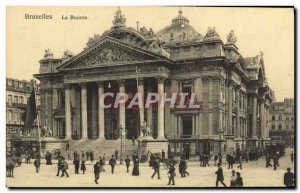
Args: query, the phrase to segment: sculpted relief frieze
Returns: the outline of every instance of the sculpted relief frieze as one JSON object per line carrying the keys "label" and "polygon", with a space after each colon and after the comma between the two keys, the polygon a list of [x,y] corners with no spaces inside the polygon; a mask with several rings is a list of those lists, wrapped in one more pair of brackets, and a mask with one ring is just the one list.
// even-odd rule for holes
{"label": "sculpted relief frieze", "polygon": [[117,63],[127,62],[134,61],[149,59],[150,58],[145,58],[145,56],[138,56],[138,55],[122,49],[115,46],[108,46],[98,50],[96,50],[90,53],[76,64],[71,67],[79,67],[90,66],[106,64]]}

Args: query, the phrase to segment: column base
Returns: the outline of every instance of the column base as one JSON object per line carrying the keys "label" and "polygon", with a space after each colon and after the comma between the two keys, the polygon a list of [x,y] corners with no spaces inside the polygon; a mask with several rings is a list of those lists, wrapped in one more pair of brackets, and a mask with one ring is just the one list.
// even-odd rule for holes
{"label": "column base", "polygon": [[159,139],[139,138],[138,140],[137,138],[139,150],[139,155],[143,154],[142,153],[142,152],[147,153],[149,150],[150,152],[151,153],[157,153],[161,154],[163,149],[167,156],[168,154],[168,147],[169,143],[167,139],[163,138],[164,139]]}

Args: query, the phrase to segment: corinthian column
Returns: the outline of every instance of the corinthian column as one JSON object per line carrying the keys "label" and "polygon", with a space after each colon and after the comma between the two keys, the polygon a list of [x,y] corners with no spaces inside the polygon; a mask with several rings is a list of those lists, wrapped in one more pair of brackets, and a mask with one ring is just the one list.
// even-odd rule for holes
{"label": "corinthian column", "polygon": [[250,137],[257,137],[257,96],[255,95],[253,95],[252,112],[253,110],[252,115],[252,134],[251,132],[252,136]]}
{"label": "corinthian column", "polygon": [[[126,129],[126,113],[125,115],[126,111],[125,100],[123,101],[121,101],[119,105],[119,124],[122,125],[123,128]],[[122,94],[120,93],[125,93],[125,80],[120,80],[119,83],[119,93]]]}
{"label": "corinthian column", "polygon": [[233,134],[232,131],[232,110],[233,94],[233,83],[230,81],[228,84],[228,128],[229,134]]}
{"label": "corinthian column", "polygon": [[98,85],[98,127],[99,139],[104,139],[104,127],[105,129],[104,123],[105,117],[104,113],[104,109],[102,105],[101,104],[100,99],[101,97],[104,93],[104,86],[103,82],[99,82],[97,83]]}
{"label": "corinthian column", "polygon": [[157,78],[158,86],[159,101],[158,104],[158,137],[159,139],[163,139],[165,138],[164,135],[165,135],[164,130],[164,104],[161,104],[163,101],[164,88],[164,84],[165,78],[163,77],[159,77]]}
{"label": "corinthian column", "polygon": [[145,120],[144,115],[144,80],[142,79],[138,79],[138,91],[140,98],[138,98],[140,104],[141,101],[142,105],[140,108],[139,106],[140,125],[141,126],[143,125]]}
{"label": "corinthian column", "polygon": [[70,91],[70,85],[65,85],[65,122],[66,126],[65,124],[66,130],[66,139],[71,139],[72,130],[71,125],[71,108]]}
{"label": "corinthian column", "polygon": [[80,83],[81,89],[81,110],[82,126],[82,138],[80,139],[87,139],[88,137],[88,133],[87,116],[87,92],[86,83],[82,83],[81,85]]}

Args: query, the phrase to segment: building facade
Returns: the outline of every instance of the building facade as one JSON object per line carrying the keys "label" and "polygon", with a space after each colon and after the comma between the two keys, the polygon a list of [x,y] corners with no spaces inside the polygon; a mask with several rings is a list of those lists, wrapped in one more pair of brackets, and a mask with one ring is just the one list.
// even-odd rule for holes
{"label": "building facade", "polygon": [[294,127],[295,123],[294,116],[294,112],[295,108],[294,99],[290,98],[286,98],[285,97],[284,102],[275,102],[271,103],[270,114],[270,138],[276,140],[284,140],[286,145],[294,145],[294,138],[295,132]]}
{"label": "building facade", "polygon": [[29,143],[34,142],[32,141],[37,141],[37,121],[34,122],[34,128],[29,131],[25,131],[24,124],[22,117],[26,109],[29,98],[34,86],[36,93],[36,102],[38,109],[40,104],[40,99],[39,86],[35,80],[28,81],[24,80],[19,80],[10,78],[6,78],[6,127],[7,145],[7,149],[9,153],[13,147],[19,147],[23,145],[28,142]]}
{"label": "building facade", "polygon": [[[126,26],[126,19],[119,8],[114,16],[112,27],[101,35],[97,34],[90,38],[82,52],[74,56],[69,51],[65,52],[62,58],[54,58],[51,50],[46,50],[44,58],[40,60],[40,72],[34,76],[41,81],[41,109],[42,125],[46,125],[51,128],[55,137],[70,140],[107,140],[116,139],[115,134],[121,124],[126,130],[128,139],[140,137],[141,125],[146,121],[154,141],[168,141],[168,151],[176,154],[187,153],[192,155],[207,151],[214,152],[234,150],[238,148],[249,148],[261,145],[269,138],[268,116],[273,96],[265,75],[263,52],[253,57],[244,57],[240,54],[236,45],[236,37],[232,30],[228,35],[225,44],[220,38],[215,28],[209,28],[204,37],[194,29],[180,10],[170,25],[155,33],[150,29],[144,27],[137,29]],[[194,109],[172,109],[168,104],[161,108],[157,105],[152,105],[148,108],[128,109],[126,104],[120,104],[117,109],[105,109],[99,103],[101,96],[108,92],[117,93],[126,93],[131,96],[138,92],[145,96],[153,91],[160,94],[168,93],[169,97],[173,93],[196,93],[196,102],[201,107]]]}

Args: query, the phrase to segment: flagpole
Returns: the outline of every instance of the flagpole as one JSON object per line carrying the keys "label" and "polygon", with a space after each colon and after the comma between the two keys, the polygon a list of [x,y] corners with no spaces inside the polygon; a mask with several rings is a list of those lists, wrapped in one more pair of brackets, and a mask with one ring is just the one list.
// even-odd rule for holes
{"label": "flagpole", "polygon": [[39,154],[41,157],[41,137],[40,124],[40,120],[39,113],[37,107],[36,94],[36,90],[37,90],[33,84],[34,92],[34,96],[35,94],[34,100],[35,98],[35,106],[37,114],[37,119],[38,133],[39,148]]}

